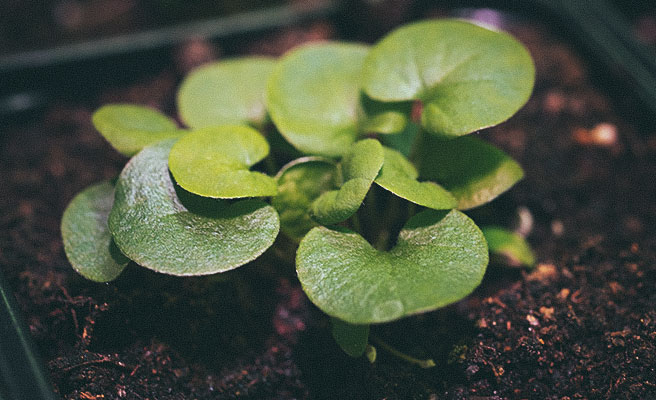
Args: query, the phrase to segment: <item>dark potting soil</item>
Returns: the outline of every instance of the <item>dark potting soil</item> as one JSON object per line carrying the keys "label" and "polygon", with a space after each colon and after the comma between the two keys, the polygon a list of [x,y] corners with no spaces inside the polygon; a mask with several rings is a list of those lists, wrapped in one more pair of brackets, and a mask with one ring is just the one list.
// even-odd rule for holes
{"label": "dark potting soil", "polygon": [[[377,363],[347,357],[333,342],[326,317],[309,303],[294,275],[293,265],[279,261],[291,255],[267,253],[260,261],[223,275],[201,278],[178,278],[156,274],[132,264],[118,280],[107,285],[87,282],[72,271],[64,255],[59,234],[59,220],[66,205],[77,192],[96,181],[116,177],[126,160],[115,153],[92,127],[89,118],[94,106],[54,105],[42,120],[17,126],[0,138],[0,263],[11,284],[59,394],[67,399],[347,398],[499,398],[572,399],[576,398],[641,399],[656,398],[656,190],[656,132],[637,132],[630,115],[619,116],[616,105],[589,78],[594,69],[541,27],[515,26],[513,33],[528,46],[537,64],[537,82],[533,98],[513,119],[480,135],[501,146],[525,167],[526,179],[490,205],[471,213],[481,224],[513,220],[527,235],[541,262],[533,272],[490,265],[482,286],[466,300],[439,311],[372,328],[372,334],[416,358],[433,358],[438,366],[425,370],[392,356],[379,346]],[[177,76],[170,71],[140,86],[104,92],[99,101],[137,101],[170,110]],[[284,34],[278,37],[284,47],[294,41]]]}

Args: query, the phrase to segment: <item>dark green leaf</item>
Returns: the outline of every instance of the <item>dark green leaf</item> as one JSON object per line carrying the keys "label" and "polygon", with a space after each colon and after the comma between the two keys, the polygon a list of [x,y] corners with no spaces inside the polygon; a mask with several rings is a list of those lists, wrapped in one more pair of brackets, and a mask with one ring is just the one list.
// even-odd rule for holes
{"label": "dark green leaf", "polygon": [[431,137],[425,137],[418,149],[418,157],[421,177],[439,182],[458,199],[458,209],[469,209],[489,202],[510,188],[523,177],[523,171],[520,165],[502,151],[480,139],[476,137],[469,136],[448,140],[441,140]]}
{"label": "dark green leaf", "polygon": [[129,261],[117,248],[109,231],[107,219],[114,201],[114,186],[108,181],[89,187],[80,193],[73,199],[64,212],[61,223],[61,230],[65,253],[74,269],[83,276],[88,279],[99,282],[105,282],[113,280],[121,273]]}
{"label": "dark green leaf", "polygon": [[325,192],[337,188],[337,168],[335,163],[327,159],[315,157],[305,157],[293,161],[281,169],[278,175],[278,195],[272,198],[272,204],[280,216],[281,228],[288,236],[299,240],[311,229],[317,225],[310,217],[309,212],[312,202]]}
{"label": "dark green leaf", "polygon": [[340,347],[351,357],[360,357],[365,351],[368,343],[369,331],[369,325],[353,325],[340,320],[336,318],[331,318],[332,330],[332,336]]}
{"label": "dark green leaf", "polygon": [[392,32],[372,48],[366,59],[363,71],[364,90],[371,98],[382,101],[398,101],[419,100],[424,104],[420,122],[429,132],[447,136],[459,136],[503,122],[515,113],[529,99],[534,81],[534,67],[528,51],[512,37],[504,33],[494,32],[463,21],[455,20],[424,21],[404,26]]}
{"label": "dark green leaf", "polygon": [[117,182],[115,202],[109,217],[109,227],[116,243],[123,253],[142,266],[160,272],[180,276],[203,275],[227,271],[238,267],[256,258],[274,242],[279,229],[278,215],[272,207],[258,200],[247,200],[230,203],[226,201],[203,198],[187,194],[194,202],[193,206],[187,206],[178,195],[169,173],[167,162],[174,140],[168,140],[145,148],[126,165]]}
{"label": "dark green leaf", "polygon": [[478,286],[484,274],[488,260],[488,251],[484,237],[473,221],[459,211],[442,211],[426,210],[411,218],[400,233],[396,246],[388,252],[378,251],[359,235],[344,228],[317,227],[311,230],[301,242],[297,254],[297,273],[304,290],[313,303],[329,315],[353,324],[366,324],[387,322],[409,315],[433,310],[460,300]]}

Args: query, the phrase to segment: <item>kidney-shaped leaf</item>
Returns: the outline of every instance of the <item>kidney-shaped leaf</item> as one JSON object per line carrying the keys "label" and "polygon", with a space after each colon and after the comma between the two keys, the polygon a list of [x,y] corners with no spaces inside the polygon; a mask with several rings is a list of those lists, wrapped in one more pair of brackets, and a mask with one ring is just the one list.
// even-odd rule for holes
{"label": "kidney-shaped leaf", "polygon": [[358,132],[358,113],[362,64],[369,47],[362,45],[328,42],[327,43],[307,45],[296,49],[285,55],[276,65],[267,85],[267,107],[274,123],[286,140],[299,150],[305,153],[329,156],[341,156],[356,139]]}
{"label": "kidney-shaped leaf", "polygon": [[260,127],[266,116],[265,99],[266,82],[276,62],[272,59],[263,57],[247,57],[208,64],[193,71],[183,80],[176,98],[181,119],[189,126],[194,128],[230,124],[245,124],[250,123]]}
{"label": "kidney-shaped leaf", "polygon": [[400,197],[416,204],[426,207],[439,210],[455,208],[457,203],[454,197],[446,190],[434,182],[421,182],[417,181],[418,173],[416,169],[402,154],[395,150],[388,148],[384,148],[384,162],[379,175],[375,180],[378,185]]}
{"label": "kidney-shaped leaf", "polygon": [[310,216],[309,211],[313,201],[323,193],[335,189],[338,185],[336,164],[331,160],[315,157],[305,157],[293,161],[282,168],[278,175],[278,193],[270,202],[280,215],[281,228],[288,236],[299,240],[311,229],[317,225]]}
{"label": "kidney-shaped leaf", "polygon": [[262,173],[249,171],[250,167],[265,158],[269,152],[269,145],[262,135],[249,126],[228,125],[203,128],[188,134],[179,140],[171,150],[169,158],[169,167],[178,184],[186,190],[201,196],[217,198],[236,198],[266,196],[274,196],[277,190],[275,179]]}
{"label": "kidney-shaped leaf", "polygon": [[130,104],[110,104],[101,107],[93,114],[92,121],[95,127],[115,149],[124,155],[131,156],[135,154],[147,145],[169,138],[184,136],[186,131],[179,129],[175,121],[155,110],[142,106]]}
{"label": "kidney-shaped leaf", "polygon": [[278,215],[272,207],[258,200],[247,200],[231,203],[225,201],[195,197],[211,204],[213,208],[194,209],[194,213],[182,202],[170,177],[167,162],[173,141],[169,140],[147,147],[130,160],[122,172],[116,186],[115,202],[109,217],[109,227],[116,243],[123,253],[142,266],[160,272],[179,276],[202,275],[222,272],[236,268],[254,259],[266,250],[275,241],[279,228]]}
{"label": "kidney-shaped leaf", "polygon": [[103,182],[87,188],[76,196],[67,207],[63,215],[61,223],[61,230],[65,253],[74,269],[85,278],[99,282],[107,282],[115,279],[123,270],[129,261],[116,246],[108,229],[108,217],[114,201],[114,186],[108,182]]}
{"label": "kidney-shaped leaf", "polygon": [[366,59],[363,72],[364,90],[372,98],[383,101],[421,100],[423,107],[421,123],[429,132],[449,136],[459,136],[503,122],[515,113],[529,98],[534,82],[534,68],[530,55],[524,47],[508,34],[492,31],[463,21],[451,20],[423,21],[402,27],[392,32],[372,48]]}
{"label": "kidney-shaped leaf", "polygon": [[488,244],[489,250],[494,256],[499,256],[505,264],[515,267],[523,266],[532,267],[535,263],[535,255],[526,241],[523,237],[515,233],[500,227],[489,226],[481,228]]}
{"label": "kidney-shaped leaf", "polygon": [[488,262],[488,251],[484,237],[476,225],[466,216],[457,210],[447,211],[426,210],[411,218],[400,233],[395,247],[388,252],[376,250],[358,234],[343,228],[318,227],[311,230],[301,242],[297,254],[297,272],[304,290],[313,303],[329,315],[353,324],[364,324],[388,322],[408,315],[429,311],[445,306],[461,299],[473,291],[480,283]]}
{"label": "kidney-shaped leaf", "polygon": [[469,209],[489,202],[511,187],[523,178],[523,171],[520,165],[505,153],[492,145],[476,137],[469,136],[448,140],[442,140],[432,137],[425,137],[422,145],[418,147],[418,153],[420,176],[425,179],[435,180],[444,186],[458,199],[458,209]]}
{"label": "kidney-shaped leaf", "polygon": [[311,213],[313,218],[323,225],[331,225],[345,220],[354,214],[360,207],[370,187],[377,175],[383,163],[383,148],[376,139],[365,139],[352,146],[343,158],[340,164],[344,184],[338,189],[324,193],[312,204]]}

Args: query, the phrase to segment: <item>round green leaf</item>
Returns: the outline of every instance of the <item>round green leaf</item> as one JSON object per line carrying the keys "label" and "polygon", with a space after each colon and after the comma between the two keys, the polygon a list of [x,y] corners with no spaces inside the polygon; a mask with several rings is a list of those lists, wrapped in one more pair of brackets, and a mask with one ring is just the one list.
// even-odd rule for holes
{"label": "round green leaf", "polygon": [[532,267],[536,262],[534,253],[524,238],[517,234],[500,227],[490,226],[481,229],[487,241],[490,253],[500,256],[507,265],[516,267],[523,266]]}
{"label": "round green leaf", "polygon": [[99,282],[107,282],[115,279],[123,270],[129,261],[116,246],[109,231],[107,219],[114,201],[114,186],[108,182],[103,182],[89,187],[77,195],[66,208],[61,221],[61,230],[65,253],[74,269],[85,278]]}
{"label": "round green leaf", "polygon": [[232,125],[223,126],[202,128],[183,137],[172,147],[169,158],[169,167],[178,184],[186,190],[201,196],[217,198],[236,198],[266,196],[276,195],[277,187],[275,179],[259,172],[252,172],[247,169],[265,158],[269,152],[269,145],[262,135],[252,127]]}
{"label": "round green leaf", "polygon": [[332,336],[340,347],[351,357],[359,357],[365,352],[368,342],[370,329],[369,325],[353,325],[340,320],[336,318],[331,318],[332,332]]}
{"label": "round green leaf", "polygon": [[455,208],[457,203],[454,197],[446,190],[434,182],[421,182],[417,181],[418,173],[414,166],[398,151],[388,148],[384,148],[384,162],[379,175],[375,180],[378,185],[400,197],[416,204],[426,207],[438,210]]}
{"label": "round green leaf", "polygon": [[508,34],[492,31],[460,20],[444,20],[440,21],[423,21],[402,27],[392,32],[372,48],[366,59],[363,72],[364,90],[372,98],[383,101],[421,100],[423,107],[421,123],[429,132],[447,136],[459,136],[503,122],[515,113],[528,99],[533,88],[535,71],[530,54],[522,45]]}
{"label": "round green leaf", "polygon": [[167,163],[169,152],[175,141],[169,140],[145,148],[126,165],[117,182],[115,202],[109,217],[109,227],[116,243],[123,253],[142,266],[160,272],[180,276],[203,275],[227,271],[238,267],[256,258],[274,242],[279,229],[278,215],[272,207],[258,200],[230,202],[199,197],[180,191],[191,199],[185,202],[179,196],[169,174]]}
{"label": "round green leaf", "polygon": [[309,212],[312,202],[325,192],[337,188],[337,168],[335,163],[329,160],[315,157],[305,157],[293,161],[282,168],[278,175],[278,195],[272,198],[271,203],[280,215],[281,228],[288,236],[299,240],[311,229],[317,225],[310,216]]}
{"label": "round green leaf", "polygon": [[175,121],[155,110],[142,106],[130,104],[110,104],[101,107],[93,114],[92,121],[95,127],[116,150],[127,156],[132,156],[146,146],[164,139],[179,137],[187,132],[179,129]]}
{"label": "round green leaf", "polygon": [[388,322],[409,315],[433,310],[458,301],[473,291],[479,284],[484,274],[488,261],[488,251],[484,237],[476,225],[466,216],[457,210],[447,211],[426,210],[411,218],[400,233],[395,247],[388,252],[378,251],[358,234],[343,228],[317,227],[311,230],[301,242],[297,252],[297,272],[304,290],[313,303],[329,315],[353,324],[364,324]]}
{"label": "round green leaf", "polygon": [[434,137],[425,137],[418,149],[419,168],[421,177],[439,182],[457,198],[459,209],[470,209],[489,202],[510,188],[516,183],[523,178],[523,171],[520,165],[502,151],[490,144],[476,137],[469,136],[448,140],[440,140]]}
{"label": "round green leaf", "polygon": [[177,103],[181,119],[189,126],[195,128],[231,124],[253,124],[258,127],[264,122],[266,115],[265,98],[266,83],[275,63],[273,59],[262,57],[247,57],[208,64],[193,71],[183,80],[177,95]]}
{"label": "round green leaf", "polygon": [[299,47],[285,55],[276,65],[267,85],[267,107],[274,123],[286,140],[299,150],[305,153],[329,156],[341,156],[356,139],[358,132],[358,113],[362,63],[369,48],[363,45],[329,42]]}
{"label": "round green leaf", "polygon": [[339,189],[324,193],[312,204],[311,213],[313,218],[323,225],[335,224],[345,220],[351,216],[359,209],[380,169],[383,163],[383,148],[376,139],[366,139],[358,142],[350,148],[341,161],[340,165],[344,184]]}

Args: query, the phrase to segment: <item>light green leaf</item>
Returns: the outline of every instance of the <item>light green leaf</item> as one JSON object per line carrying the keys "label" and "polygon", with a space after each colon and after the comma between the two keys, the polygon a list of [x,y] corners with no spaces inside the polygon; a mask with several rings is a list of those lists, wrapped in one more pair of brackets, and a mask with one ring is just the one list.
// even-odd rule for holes
{"label": "light green leaf", "polygon": [[362,63],[369,48],[363,45],[329,42],[318,44],[305,45],[286,54],[277,64],[269,80],[267,87],[267,107],[274,123],[285,139],[301,152],[333,157],[342,155],[356,139],[358,132],[358,114]]}
{"label": "light green leaf", "polygon": [[276,195],[277,187],[275,179],[259,172],[252,172],[247,169],[265,158],[269,152],[269,145],[262,135],[252,127],[227,125],[200,129],[181,138],[172,148],[169,157],[169,167],[178,184],[186,190],[201,196],[216,198],[236,198],[266,196]]}
{"label": "light green leaf", "polygon": [[197,128],[220,125],[252,124],[260,127],[266,118],[265,97],[266,83],[275,63],[273,59],[262,57],[246,57],[217,62],[200,67],[189,74],[183,81],[177,95],[177,103],[181,119],[190,127]]}
{"label": "light green leaf", "polygon": [[420,122],[431,133],[447,136],[459,136],[503,122],[515,113],[528,99],[533,88],[535,71],[530,55],[522,45],[508,34],[492,31],[460,20],[442,20],[438,21],[424,21],[404,26],[392,32],[373,47],[367,56],[363,71],[363,88],[371,98],[382,101],[398,101],[419,100],[424,104]]}
{"label": "light green leaf", "polygon": [[279,229],[278,215],[272,207],[258,200],[249,200],[230,202],[194,196],[180,189],[178,194],[169,174],[167,162],[174,140],[167,140],[145,148],[128,163],[122,172],[116,186],[115,202],[109,217],[109,227],[116,243],[123,253],[142,266],[159,272],[181,276],[204,275],[227,271],[238,267],[256,258],[274,242]]}
{"label": "light green leaf", "polygon": [[507,265],[516,267],[523,266],[531,267],[535,265],[536,259],[529,245],[523,237],[515,233],[500,227],[490,226],[481,229],[487,241],[490,253],[500,256]]}
{"label": "light green leaf", "polygon": [[471,135],[450,140],[440,140],[434,137],[425,137],[418,149],[418,161],[421,177],[439,182],[458,199],[458,209],[470,209],[489,202],[510,188],[523,177],[523,171],[520,165],[502,151],[482,140]]}
{"label": "light green leaf", "polygon": [[127,156],[132,156],[146,146],[164,139],[181,137],[186,131],[179,129],[175,121],[155,110],[142,106],[130,104],[110,104],[101,107],[93,114],[92,121],[95,127],[116,150]]}
{"label": "light green leaf", "polygon": [[311,213],[312,217],[323,225],[335,224],[345,220],[351,216],[359,209],[380,169],[383,163],[383,148],[376,139],[365,139],[352,146],[343,158],[340,164],[344,184],[339,189],[324,193],[312,204]]}
{"label": "light green leaf", "polygon": [[315,157],[305,157],[293,161],[282,168],[278,175],[278,195],[272,198],[271,203],[280,215],[281,229],[290,237],[299,240],[311,229],[317,225],[310,216],[309,212],[312,202],[324,192],[338,188],[337,175],[337,165],[331,160]]}
{"label": "light green leaf", "polygon": [[85,278],[98,282],[107,282],[115,279],[123,270],[129,261],[117,248],[109,231],[107,219],[114,201],[114,186],[108,182],[103,182],[87,188],[76,196],[67,207],[63,215],[61,223],[61,230],[65,253],[74,269]]}
{"label": "light green leaf", "polygon": [[388,252],[378,251],[358,234],[343,228],[316,227],[309,232],[299,245],[296,262],[298,276],[304,290],[312,302],[329,315],[352,324],[366,324],[388,322],[405,316],[433,310],[458,301],[473,291],[480,283],[488,262],[488,251],[484,237],[476,225],[466,216],[457,210],[447,211],[426,210],[411,218],[400,233],[395,247]]}
{"label": "light green leaf", "polygon": [[454,197],[446,190],[434,182],[421,182],[417,181],[418,173],[414,166],[400,153],[395,150],[388,148],[384,148],[384,156],[385,160],[378,176],[375,180],[378,185],[400,197],[416,204],[426,207],[439,210],[455,208],[457,203]]}
{"label": "light green leaf", "polygon": [[353,325],[340,320],[336,318],[331,318],[332,330],[332,336],[340,347],[351,357],[359,357],[365,352],[368,342],[369,332],[370,328],[369,325]]}

